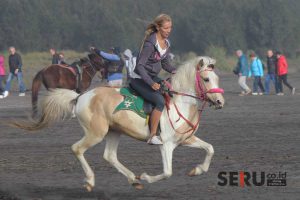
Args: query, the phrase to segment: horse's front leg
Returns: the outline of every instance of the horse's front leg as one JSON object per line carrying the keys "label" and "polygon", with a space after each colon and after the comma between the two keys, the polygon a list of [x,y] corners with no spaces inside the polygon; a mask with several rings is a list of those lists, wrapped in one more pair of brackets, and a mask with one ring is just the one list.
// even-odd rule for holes
{"label": "horse's front leg", "polygon": [[204,149],[207,153],[205,159],[203,163],[198,165],[190,171],[188,175],[191,176],[199,175],[203,173],[203,172],[207,172],[211,162],[214,152],[213,146],[210,144],[202,140],[195,136],[193,136],[183,142],[182,145],[185,146]]}
{"label": "horse's front leg", "polygon": [[144,173],[139,177],[141,180],[145,180],[149,183],[151,183],[164,179],[169,178],[172,174],[172,164],[173,150],[175,149],[176,145],[172,143],[164,143],[164,144],[160,146],[161,156],[162,154],[163,168],[163,173],[155,176],[151,176],[146,173]]}
{"label": "horse's front leg", "polygon": [[112,165],[121,173],[128,178],[128,182],[134,186],[135,186],[136,189],[143,189],[143,185],[141,184],[139,179],[137,179],[137,178],[133,172],[128,169],[122,164],[119,161],[117,155],[117,151],[119,143],[120,137],[120,133],[114,132],[110,132],[106,137],[106,144],[104,154],[103,156],[105,160],[106,160]]}

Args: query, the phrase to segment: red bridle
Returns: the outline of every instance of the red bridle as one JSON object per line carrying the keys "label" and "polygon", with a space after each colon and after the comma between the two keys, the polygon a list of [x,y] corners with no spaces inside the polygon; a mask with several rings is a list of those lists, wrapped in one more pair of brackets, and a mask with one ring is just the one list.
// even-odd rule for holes
{"label": "red bridle", "polygon": [[201,72],[208,71],[213,71],[213,69],[207,69],[203,70],[197,69],[195,79],[195,85],[197,96],[190,95],[185,93],[177,92],[173,90],[171,85],[166,81],[165,80],[165,84],[169,89],[172,94],[191,97],[199,100],[204,102],[201,107],[202,108],[198,110],[199,113],[197,122],[194,124],[185,117],[182,114],[179,110],[176,104],[174,102],[174,106],[179,117],[176,121],[177,122],[182,118],[191,128],[186,131],[181,133],[177,131],[176,130],[170,117],[169,113],[170,107],[169,102],[170,104],[170,97],[167,95],[165,95],[166,101],[167,112],[169,120],[170,123],[172,127],[177,133],[184,134],[189,132],[192,131],[191,136],[197,128],[199,124],[201,119],[201,115],[208,100],[207,94],[210,93],[219,93],[223,94],[224,90],[221,88],[214,88],[207,90],[207,88],[202,84],[201,79]]}
{"label": "red bridle", "polygon": [[201,70],[197,69],[196,74],[195,82],[197,95],[202,101],[207,101],[207,94],[210,93],[219,93],[223,94],[224,92],[225,91],[221,88],[212,88],[208,90],[203,85],[201,82],[201,74],[199,73],[206,71],[213,71],[213,69],[209,69]]}

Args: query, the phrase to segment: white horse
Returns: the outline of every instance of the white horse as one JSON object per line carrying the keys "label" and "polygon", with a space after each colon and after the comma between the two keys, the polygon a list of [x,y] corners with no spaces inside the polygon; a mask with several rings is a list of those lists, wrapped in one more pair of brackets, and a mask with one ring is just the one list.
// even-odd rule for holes
{"label": "white horse", "polygon": [[[85,187],[90,192],[95,185],[95,178],[94,173],[84,156],[84,152],[88,149],[106,139],[104,158],[120,172],[128,178],[129,183],[139,189],[143,189],[142,180],[152,183],[172,176],[172,159],[173,151],[178,145],[204,149],[207,153],[204,162],[198,165],[190,171],[189,176],[199,175],[204,172],[207,172],[214,152],[213,146],[196,137],[194,134],[198,128],[198,124],[200,117],[199,108],[201,108],[201,97],[204,101],[208,101],[216,108],[222,108],[224,104],[223,91],[218,85],[218,77],[213,70],[215,62],[215,60],[208,57],[198,57],[179,67],[176,74],[172,76],[172,89],[178,93],[170,100],[169,109],[165,108],[160,121],[160,125],[161,131],[160,135],[163,143],[160,147],[163,164],[163,173],[155,176],[151,176],[146,173],[137,176],[131,171],[118,161],[117,150],[121,134],[125,134],[138,140],[146,142],[150,134],[148,126],[145,123],[145,119],[131,111],[123,110],[114,113],[114,109],[123,101],[123,97],[116,88],[100,87],[91,90],[81,95],[73,91],[65,89],[56,89],[50,92],[45,98],[42,104],[42,114],[40,119],[35,121],[15,122],[14,125],[25,130],[36,130],[41,129],[47,126],[52,122],[70,117],[70,116],[75,105],[75,113],[81,126],[84,128],[85,135],[81,140],[72,145],[72,149],[81,164],[86,176],[85,181]],[[109,129],[116,130],[109,133]]]}

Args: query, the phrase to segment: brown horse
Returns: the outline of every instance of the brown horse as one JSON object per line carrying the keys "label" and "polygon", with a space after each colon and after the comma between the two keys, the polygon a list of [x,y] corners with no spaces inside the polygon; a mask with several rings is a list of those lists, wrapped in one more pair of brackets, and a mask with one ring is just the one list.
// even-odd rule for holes
{"label": "brown horse", "polygon": [[91,51],[87,58],[81,58],[77,64],[82,71],[81,78],[80,82],[77,82],[77,79],[75,69],[70,66],[66,65],[62,65],[54,64],[44,68],[37,73],[34,78],[32,84],[32,106],[33,116],[36,116],[38,109],[37,110],[38,93],[42,84],[44,85],[47,90],[55,88],[63,88],[72,90],[76,90],[77,93],[81,93],[85,91],[91,84],[91,82],[97,71],[103,70],[106,71],[106,69],[115,65],[119,65],[121,63],[114,62],[108,61],[110,60],[105,59],[95,52]]}

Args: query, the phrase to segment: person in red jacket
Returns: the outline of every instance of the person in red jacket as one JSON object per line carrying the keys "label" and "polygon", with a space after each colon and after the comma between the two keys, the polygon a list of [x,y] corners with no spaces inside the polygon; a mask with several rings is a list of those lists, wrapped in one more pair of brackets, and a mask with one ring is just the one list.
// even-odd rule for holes
{"label": "person in red jacket", "polygon": [[277,67],[278,81],[279,79],[278,86],[278,91],[277,95],[284,95],[283,90],[283,88],[282,83],[283,83],[290,89],[292,94],[294,95],[295,93],[295,88],[290,85],[287,81],[288,65],[287,61],[284,55],[281,54],[281,52],[277,51]]}
{"label": "person in red jacket", "polygon": [[2,87],[2,83],[5,77],[5,73],[6,75],[5,71],[4,60],[4,56],[2,55],[0,55],[0,93],[1,95],[3,91],[4,93],[4,88]]}

